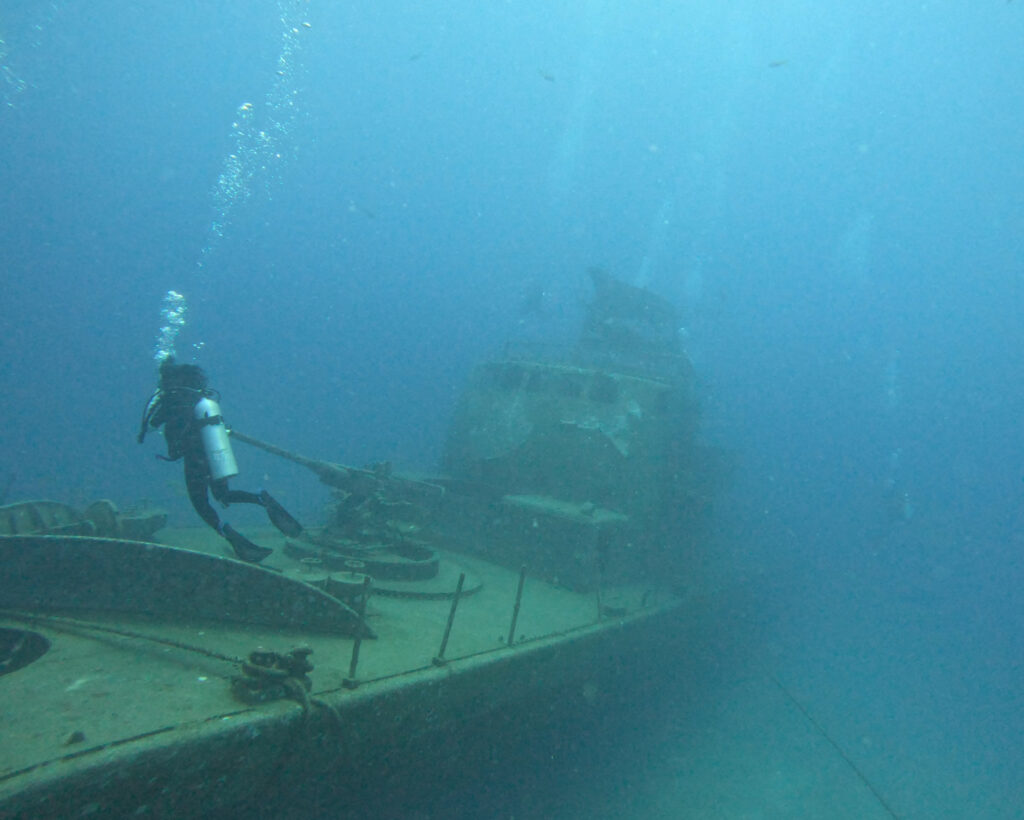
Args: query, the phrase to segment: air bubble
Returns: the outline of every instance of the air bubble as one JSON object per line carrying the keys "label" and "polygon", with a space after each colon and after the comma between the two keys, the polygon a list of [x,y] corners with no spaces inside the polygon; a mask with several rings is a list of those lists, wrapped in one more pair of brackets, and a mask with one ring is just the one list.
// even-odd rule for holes
{"label": "air bubble", "polygon": [[295,149],[287,143],[300,113],[300,107],[294,104],[300,93],[295,80],[299,73],[292,58],[298,49],[297,35],[301,21],[292,5],[281,0],[277,5],[282,26],[280,53],[276,61],[277,71],[260,104],[245,102],[238,106],[236,120],[231,123],[232,147],[224,162],[224,167],[212,191],[214,213],[199,263],[200,268],[222,239],[236,209],[247,201],[258,191],[268,198],[279,182],[285,163],[281,161]]}

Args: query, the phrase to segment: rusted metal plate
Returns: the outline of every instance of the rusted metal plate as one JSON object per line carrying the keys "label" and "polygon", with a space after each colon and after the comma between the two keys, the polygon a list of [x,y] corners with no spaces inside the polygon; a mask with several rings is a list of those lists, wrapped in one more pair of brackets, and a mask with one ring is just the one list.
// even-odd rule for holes
{"label": "rusted metal plate", "polygon": [[0,536],[0,607],[25,610],[93,610],[137,613],[152,617],[229,622],[298,629],[372,637],[372,633],[349,606],[320,590],[261,567],[195,551],[143,542],[91,537],[31,536]]}

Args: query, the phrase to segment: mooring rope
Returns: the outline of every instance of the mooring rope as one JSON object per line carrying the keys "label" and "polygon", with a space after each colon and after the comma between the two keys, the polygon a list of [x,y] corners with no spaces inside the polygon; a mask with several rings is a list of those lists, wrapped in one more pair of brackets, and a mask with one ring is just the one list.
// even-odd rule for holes
{"label": "mooring rope", "polygon": [[870,781],[864,773],[844,750],[831,736],[802,703],[781,683],[779,679],[766,668],[762,667],[764,673],[778,688],[789,702],[798,709],[808,722],[834,749],[845,762],[893,820],[899,820],[898,816],[879,791]]}
{"label": "mooring rope", "polygon": [[60,628],[96,631],[113,635],[165,645],[236,665],[240,665],[244,659],[223,654],[216,651],[172,639],[96,623],[66,616],[30,614],[12,610],[0,610],[0,617],[22,622],[46,624],[54,628]]}
{"label": "mooring rope", "polygon": [[[168,646],[238,666],[244,666],[243,659],[172,639],[160,637],[125,629],[107,626],[66,616],[30,614],[11,610],[0,610],[0,617],[25,623],[43,623],[54,629],[96,631],[121,637],[140,640]],[[309,695],[304,687],[294,678],[286,678],[287,690],[293,699],[297,701],[302,708],[305,716],[308,717],[311,705],[320,708],[328,713],[332,719],[335,728],[340,728],[343,724],[340,714],[336,708],[320,698]]]}

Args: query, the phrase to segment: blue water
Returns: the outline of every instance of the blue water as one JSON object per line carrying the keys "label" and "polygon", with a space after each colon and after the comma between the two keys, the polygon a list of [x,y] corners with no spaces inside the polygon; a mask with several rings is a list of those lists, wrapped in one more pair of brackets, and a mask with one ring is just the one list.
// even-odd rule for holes
{"label": "blue water", "polygon": [[[175,351],[207,368],[233,427],[293,449],[348,464],[383,459],[431,469],[468,370],[508,339],[571,337],[593,264],[678,303],[700,379],[707,439],[735,453],[740,470],[717,509],[715,548],[704,558],[706,581],[723,590],[722,621],[712,641],[679,662],[684,703],[609,774],[565,778],[565,811],[609,817],[889,817],[774,682],[779,681],[838,743],[900,818],[1023,817],[1024,628],[1022,358],[1024,347],[1024,3],[1001,0],[926,2],[549,2],[332,4],[321,0],[154,4],[5,1],[0,11],[0,482],[13,498],[153,500],[190,522],[177,468],[155,462],[159,440],[135,445],[139,413],[156,380],[153,354],[166,292],[182,292],[190,306]],[[326,494],[298,470],[247,450],[239,454],[249,486],[267,486],[301,514],[316,515]],[[541,287],[542,310],[525,315],[517,306]]]}

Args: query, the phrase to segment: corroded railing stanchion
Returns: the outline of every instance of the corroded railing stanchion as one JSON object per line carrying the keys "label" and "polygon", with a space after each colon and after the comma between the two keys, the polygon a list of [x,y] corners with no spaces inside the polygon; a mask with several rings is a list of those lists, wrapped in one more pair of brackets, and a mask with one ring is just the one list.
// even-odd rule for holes
{"label": "corroded railing stanchion", "polygon": [[463,588],[466,574],[462,572],[459,577],[450,610],[446,626],[438,653],[433,659],[434,665],[440,666],[446,663],[444,656],[452,628],[457,608]]}
{"label": "corroded railing stanchion", "polygon": [[514,644],[515,632],[519,615],[526,574],[526,566],[522,565],[520,571],[514,607],[507,642],[508,647]]}
{"label": "corroded railing stanchion", "polygon": [[[361,629],[354,638],[348,676],[341,682],[346,689],[355,689],[358,685],[356,673],[363,633]],[[362,626],[365,622],[365,617],[370,590],[371,576],[365,575],[358,609],[359,621]]]}

